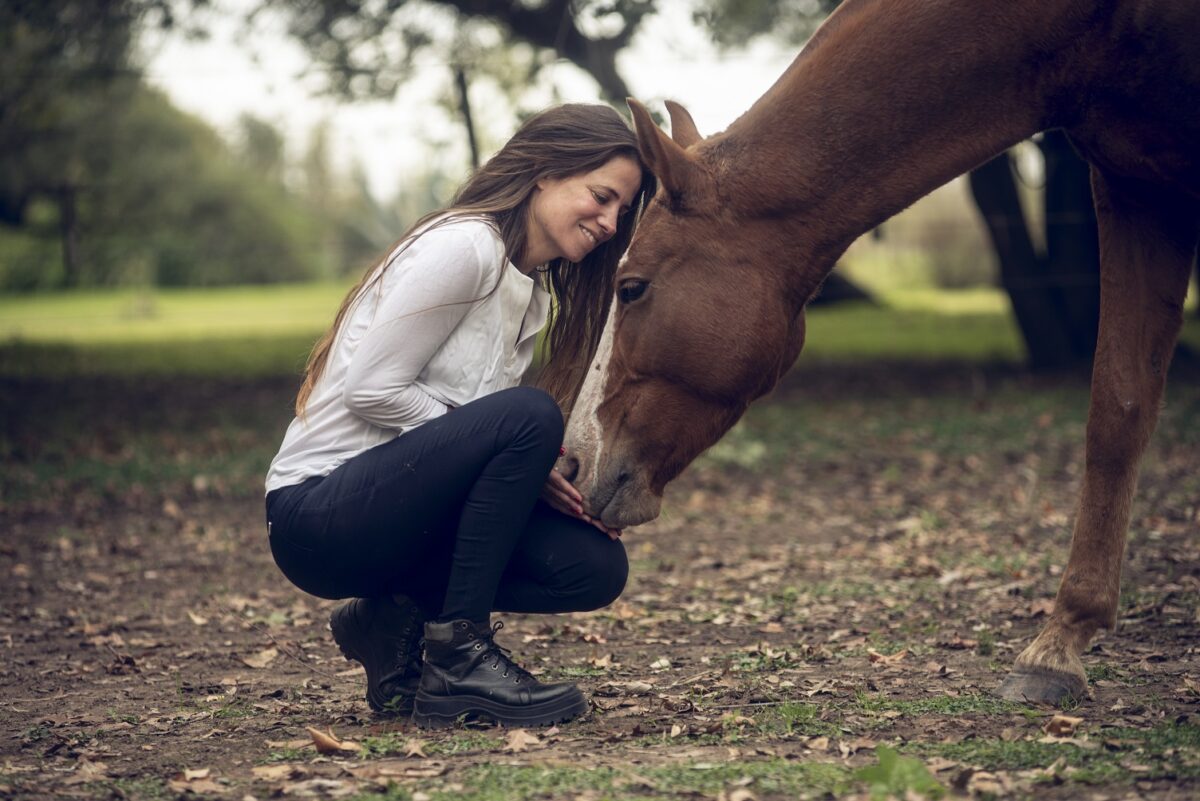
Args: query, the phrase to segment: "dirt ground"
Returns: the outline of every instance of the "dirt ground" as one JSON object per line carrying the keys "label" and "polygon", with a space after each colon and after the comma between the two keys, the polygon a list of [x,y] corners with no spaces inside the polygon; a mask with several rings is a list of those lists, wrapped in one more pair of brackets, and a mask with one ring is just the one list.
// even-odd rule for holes
{"label": "dirt ground", "polygon": [[[1176,377],[1144,469],[1131,532],[1119,624],[1086,654],[1092,697],[1056,710],[1006,703],[990,694],[1043,621],[1063,567],[1082,459],[1086,386],[1078,380],[1034,379],[1004,370],[952,367],[816,367],[796,369],[782,388],[669,489],[662,519],[626,533],[632,576],[621,600],[596,614],[505,617],[500,642],[542,677],[576,680],[592,698],[586,718],[551,729],[462,728],[436,734],[369,713],[358,667],[340,658],[326,626],[333,603],[305,596],[277,574],[267,549],[257,482],[286,422],[291,381],[0,383],[5,453],[0,526],[0,798],[206,798],[710,798],[731,801],[918,793],[1003,797],[1188,799],[1200,796],[1200,377]],[[334,735],[344,750],[318,754],[309,727]]]}

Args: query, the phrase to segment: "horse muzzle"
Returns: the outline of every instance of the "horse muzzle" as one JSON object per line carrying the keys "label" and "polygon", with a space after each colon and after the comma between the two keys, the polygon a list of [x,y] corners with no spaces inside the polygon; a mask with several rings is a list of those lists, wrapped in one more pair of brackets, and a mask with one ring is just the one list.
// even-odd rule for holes
{"label": "horse muzzle", "polygon": [[584,510],[590,516],[601,521],[610,528],[625,528],[654,520],[661,511],[661,495],[652,491],[645,473],[628,466],[618,459],[596,460],[595,469],[589,469],[586,454],[573,453],[568,446],[567,454],[559,459],[557,469],[578,488],[583,497]]}

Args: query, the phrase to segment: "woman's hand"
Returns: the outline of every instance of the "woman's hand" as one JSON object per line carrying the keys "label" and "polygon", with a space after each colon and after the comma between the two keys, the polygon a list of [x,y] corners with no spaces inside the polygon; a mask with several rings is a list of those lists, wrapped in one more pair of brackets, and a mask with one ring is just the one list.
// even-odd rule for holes
{"label": "woman's hand", "polygon": [[621,529],[610,529],[599,520],[593,519],[584,513],[582,505],[582,496],[577,489],[563,476],[555,468],[550,474],[541,492],[541,496],[544,501],[557,510],[570,516],[578,518],[594,526],[614,540],[620,538],[622,534]]}

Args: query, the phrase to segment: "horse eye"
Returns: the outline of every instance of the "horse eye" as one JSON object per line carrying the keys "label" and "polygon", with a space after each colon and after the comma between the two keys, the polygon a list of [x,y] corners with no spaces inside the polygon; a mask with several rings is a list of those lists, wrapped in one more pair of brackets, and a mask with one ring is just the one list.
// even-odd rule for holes
{"label": "horse eye", "polygon": [[630,280],[623,283],[619,288],[617,293],[620,303],[625,304],[629,304],[634,302],[641,298],[648,286],[648,282],[643,280]]}

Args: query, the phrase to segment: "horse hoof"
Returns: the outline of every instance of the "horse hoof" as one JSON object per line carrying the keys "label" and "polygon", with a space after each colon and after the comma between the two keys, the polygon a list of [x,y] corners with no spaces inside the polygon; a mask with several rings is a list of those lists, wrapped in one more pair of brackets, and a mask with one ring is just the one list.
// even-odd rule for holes
{"label": "horse hoof", "polygon": [[1086,682],[1083,678],[1063,673],[1025,669],[1013,669],[997,690],[997,694],[1004,699],[1019,702],[1032,702],[1056,705],[1069,698],[1078,700],[1084,698],[1086,691]]}

